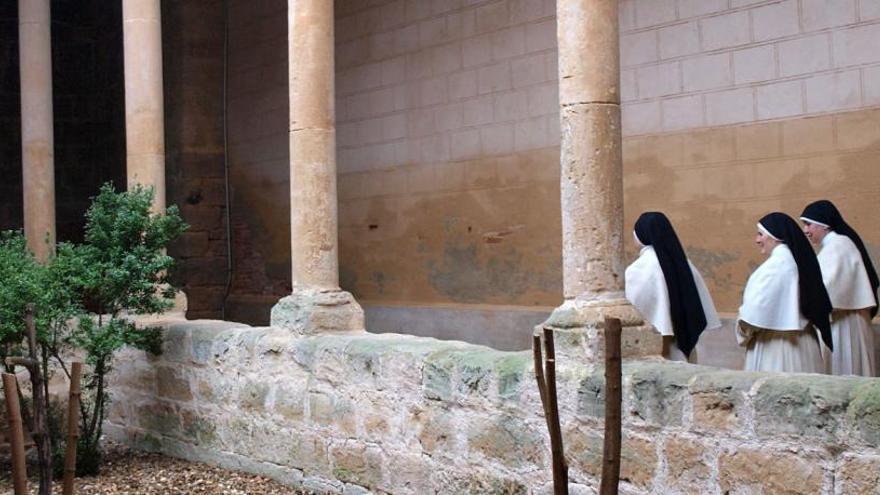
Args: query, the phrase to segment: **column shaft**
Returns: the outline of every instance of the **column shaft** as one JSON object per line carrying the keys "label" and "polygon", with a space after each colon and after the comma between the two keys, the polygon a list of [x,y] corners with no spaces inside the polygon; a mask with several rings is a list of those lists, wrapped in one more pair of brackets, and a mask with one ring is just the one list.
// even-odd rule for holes
{"label": "column shaft", "polygon": [[21,121],[24,227],[28,246],[40,261],[45,261],[54,250],[56,233],[55,222],[55,195],[51,38],[50,0],[18,0],[21,104]]}
{"label": "column shaft", "polygon": [[154,207],[154,211],[163,211],[166,205],[164,122],[161,18],[160,0],[123,0],[123,26],[126,126],[127,180],[129,187],[137,183],[155,188]]}
{"label": "column shaft", "polygon": [[289,0],[289,108],[291,237],[292,279],[294,287],[307,287],[323,289],[338,289],[338,253],[334,79],[333,2],[326,0]]}
{"label": "column shaft", "polygon": [[288,0],[290,183],[292,294],[281,299],[271,310],[271,323],[300,334],[335,332],[362,332],[364,328],[364,312],[351,294],[339,288],[338,253],[335,121],[334,10],[332,0]]}
{"label": "column shaft", "polygon": [[629,357],[660,354],[661,338],[625,299],[623,288],[623,194],[621,121],[619,83],[618,0],[557,0],[557,22],[561,147],[561,181],[560,185],[563,229],[563,285],[564,301],[535,332],[542,333],[545,327],[554,328],[557,340],[557,353],[572,353],[589,362],[601,362],[604,355],[604,319],[609,316],[622,321],[622,356]]}
{"label": "column shaft", "polygon": [[563,282],[565,298],[602,299],[623,297],[623,203],[619,76],[618,0],[559,0],[557,4],[560,96],[561,152],[561,192],[563,227]]}

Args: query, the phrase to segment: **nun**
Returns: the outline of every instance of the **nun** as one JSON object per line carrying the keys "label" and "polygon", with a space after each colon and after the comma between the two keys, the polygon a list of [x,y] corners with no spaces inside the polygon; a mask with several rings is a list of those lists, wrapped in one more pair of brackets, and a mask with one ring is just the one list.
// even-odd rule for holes
{"label": "nun", "polygon": [[816,328],[826,346],[832,348],[830,324],[831,303],[823,282],[817,258],[799,225],[785,213],[773,212],[759,220],[755,241],[762,253],[770,255],[750,276],[746,285],[736,327],[737,342],[746,349],[745,369],[752,371],[769,371],[822,373],[825,369],[816,332]]}
{"label": "nun", "polygon": [[830,297],[833,308],[831,316],[831,330],[834,352],[823,352],[827,372],[836,375],[856,375],[872,377],[877,372],[874,356],[874,338],[870,319],[877,314],[878,304],[877,296],[878,276],[861,238],[843,219],[839,211],[830,201],[820,200],[808,205],[800,217],[804,224],[804,233],[813,244],[819,246],[818,258],[824,284]]}
{"label": "nun", "polygon": [[625,296],[633,305],[663,336],[663,355],[670,360],[697,362],[696,344],[703,330],[719,328],[721,324],[711,297],[699,272],[688,259],[672,225],[666,216],[659,212],[646,212],[641,215],[635,224],[634,235],[637,245],[641,248],[639,256],[625,271]]}

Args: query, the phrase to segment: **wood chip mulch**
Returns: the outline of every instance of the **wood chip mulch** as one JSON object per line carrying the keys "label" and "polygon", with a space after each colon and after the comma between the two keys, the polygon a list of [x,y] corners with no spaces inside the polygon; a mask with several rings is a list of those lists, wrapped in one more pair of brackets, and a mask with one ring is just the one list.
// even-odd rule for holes
{"label": "wood chip mulch", "polygon": [[[233,495],[313,495],[309,493],[285,486],[265,477],[233,471],[153,454],[118,449],[107,454],[100,475],[96,477],[85,477],[76,479],[76,493],[83,495],[175,495],[189,494],[212,495],[216,494]],[[11,464],[8,455],[0,455],[0,494],[14,494],[11,476]],[[28,471],[32,476],[27,483],[31,494],[36,494],[38,481],[33,475],[36,466],[28,465]],[[53,494],[61,494],[61,480],[53,482]]]}

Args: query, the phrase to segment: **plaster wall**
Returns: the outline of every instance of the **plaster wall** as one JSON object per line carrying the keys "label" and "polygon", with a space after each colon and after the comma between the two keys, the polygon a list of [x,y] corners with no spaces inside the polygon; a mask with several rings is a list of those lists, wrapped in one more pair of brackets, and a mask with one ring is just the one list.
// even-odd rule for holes
{"label": "plaster wall", "polygon": [[[555,2],[535,0],[433,1],[421,0],[380,0],[369,2],[339,0],[336,7],[337,119],[341,282],[366,308],[370,331],[392,331],[426,319],[440,306],[451,335],[503,332],[522,334],[510,306],[542,312],[561,302],[561,284]],[[764,213],[777,209],[796,215],[806,203],[824,196],[837,203],[877,256],[880,236],[869,220],[880,198],[880,118],[878,97],[880,19],[871,2],[762,1],[624,0],[621,4],[621,37],[626,219],[627,226],[646,208],[669,213],[695,263],[703,271],[720,311],[735,313],[747,275],[761,261],[751,244],[755,222]],[[243,315],[263,317],[276,296],[284,295],[287,272],[286,68],[283,55],[285,4],[276,0],[238,11],[233,29],[230,131],[234,184],[233,216],[240,219],[233,302]],[[507,314],[487,321],[485,311]],[[628,257],[637,254],[629,242]]]}

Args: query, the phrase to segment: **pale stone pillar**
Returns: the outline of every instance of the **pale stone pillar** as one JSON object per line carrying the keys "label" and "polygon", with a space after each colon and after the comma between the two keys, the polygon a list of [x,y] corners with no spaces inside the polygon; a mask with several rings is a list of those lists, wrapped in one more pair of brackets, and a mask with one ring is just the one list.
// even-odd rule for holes
{"label": "pale stone pillar", "polygon": [[164,211],[166,204],[165,172],[164,113],[163,90],[161,18],[160,0],[122,0],[126,130],[127,180],[129,187],[136,183],[153,187],[155,194],[153,206],[154,211]]}
{"label": "pale stone pillar", "polygon": [[288,0],[290,185],[292,294],[280,300],[272,310],[272,324],[290,329],[298,333],[363,331],[363,311],[351,295],[339,288],[335,124],[334,8],[332,0]]}
{"label": "pale stone pillar", "polygon": [[40,261],[46,261],[54,250],[56,234],[55,219],[55,194],[51,38],[50,0],[18,0],[19,34],[23,191],[24,229],[28,247]]}
{"label": "pale stone pillar", "polygon": [[561,141],[561,199],[563,230],[563,279],[564,301],[541,327],[548,326],[558,329],[562,337],[585,351],[589,360],[601,361],[604,353],[602,329],[604,316],[620,317],[624,325],[623,352],[628,356],[660,353],[660,337],[643,323],[641,316],[623,297],[623,198],[619,58],[618,0],[557,0],[557,23]]}

